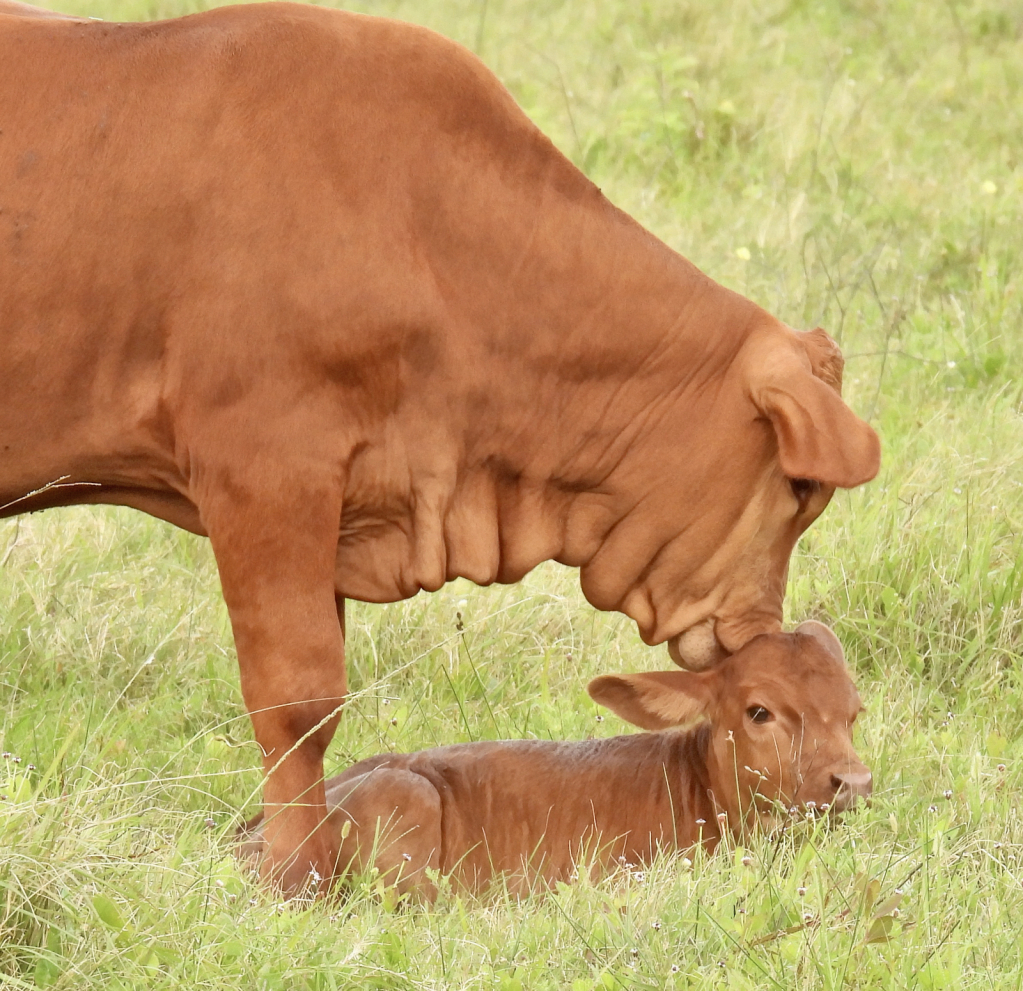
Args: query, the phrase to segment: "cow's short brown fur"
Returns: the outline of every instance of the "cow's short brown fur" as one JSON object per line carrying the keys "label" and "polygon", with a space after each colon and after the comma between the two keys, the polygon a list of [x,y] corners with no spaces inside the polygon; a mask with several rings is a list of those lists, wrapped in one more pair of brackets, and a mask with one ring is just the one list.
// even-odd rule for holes
{"label": "cow's short brown fur", "polygon": [[[647,863],[658,850],[687,849],[701,842],[711,852],[727,827],[735,836],[786,817],[790,806],[840,812],[870,791],[871,775],[855,754],[850,735],[861,704],[834,634],[819,623],[805,623],[795,633],[759,636],[715,669],[701,673],[678,671],[599,677],[590,684],[590,695],[633,723],[656,730],[691,723],[691,728],[580,742],[518,741],[484,742],[441,747],[412,754],[383,755],[361,761],[327,784],[327,797],[335,827],[345,834],[339,860],[340,874],[376,866],[385,882],[417,897],[432,899],[437,890],[428,870],[448,875],[472,890],[487,884],[495,872],[506,872],[513,891],[542,881],[567,880],[584,861],[597,870],[619,863]],[[262,816],[246,826],[240,853],[258,858]]]}
{"label": "cow's short brown fur", "polygon": [[264,871],[289,890],[334,862],[339,838],[324,827],[323,759],[345,694],[343,598],[387,603],[462,576],[479,583],[514,582],[547,558],[577,567],[589,602],[631,615],[648,644],[667,641],[678,662],[698,667],[780,626],[786,567],[793,544],[840,486],[858,486],[879,469],[878,437],[840,401],[841,354],[822,329],[800,334],[707,277],[612,205],[530,122],[493,75],[466,49],[413,25],[297,4],[236,5],[158,24],[115,24],[58,16],[0,1],[0,516],[83,502],[129,505],[211,539],[235,636],[243,693],[264,758],[269,823]]}

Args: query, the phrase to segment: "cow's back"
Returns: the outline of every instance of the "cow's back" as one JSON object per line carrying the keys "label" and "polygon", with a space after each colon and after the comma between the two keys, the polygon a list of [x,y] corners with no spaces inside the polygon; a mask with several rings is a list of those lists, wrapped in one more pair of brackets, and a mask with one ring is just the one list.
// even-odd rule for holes
{"label": "cow's back", "polygon": [[[566,354],[558,338],[591,313],[604,283],[573,275],[560,286],[550,273],[579,267],[581,244],[598,263],[607,238],[589,234],[579,216],[620,217],[531,123],[495,78],[470,52],[429,31],[397,22],[294,4],[225,8],[173,21],[139,24],[0,16],[0,334],[2,338],[0,434],[5,444],[0,503],[21,511],[79,500],[132,504],[202,534],[200,475],[268,450],[308,445],[311,461],[346,463],[345,506],[338,556],[338,592],[365,600],[391,601],[462,575],[482,583],[514,579],[560,549],[540,534],[535,508],[499,540],[494,475],[546,479],[556,452],[539,459],[521,423],[553,399],[550,357]],[[57,478],[88,481],[89,486],[25,496]],[[559,210],[588,206],[564,225]]]}

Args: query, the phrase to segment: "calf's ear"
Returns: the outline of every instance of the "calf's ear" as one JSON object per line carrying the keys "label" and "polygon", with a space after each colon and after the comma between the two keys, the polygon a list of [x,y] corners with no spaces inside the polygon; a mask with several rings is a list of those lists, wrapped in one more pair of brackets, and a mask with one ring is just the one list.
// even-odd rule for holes
{"label": "calf's ear", "polygon": [[701,721],[709,717],[713,696],[714,672],[665,671],[627,675],[606,675],[597,677],[589,683],[588,692],[597,703],[605,706],[630,723],[648,730],[659,730]]}
{"label": "calf's ear", "polygon": [[[827,486],[851,488],[868,481],[876,475],[880,466],[880,442],[874,430],[854,414],[841,398],[841,357],[831,339],[820,329],[805,335],[798,335],[796,348],[784,340],[762,341],[751,350],[748,366],[750,396],[758,410],[771,421],[777,438],[781,467],[789,478],[815,480]],[[831,344],[834,354],[824,345]]]}
{"label": "calf's ear", "polygon": [[810,620],[802,623],[796,628],[795,633],[813,637],[817,641],[840,662],[844,663],[844,653],[841,643],[833,631],[826,625],[817,621]]}

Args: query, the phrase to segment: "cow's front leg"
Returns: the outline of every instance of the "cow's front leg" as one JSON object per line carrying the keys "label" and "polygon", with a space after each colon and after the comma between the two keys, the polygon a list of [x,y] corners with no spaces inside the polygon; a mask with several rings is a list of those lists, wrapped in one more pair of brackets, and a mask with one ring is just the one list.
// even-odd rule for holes
{"label": "cow's front leg", "polygon": [[343,634],[334,592],[334,565],[341,508],[339,486],[312,483],[293,474],[283,486],[272,492],[266,486],[235,479],[223,494],[211,495],[201,512],[215,552],[236,642],[243,694],[264,758],[264,854],[261,865],[262,877],[292,896],[311,879],[332,877],[340,838],[327,820],[323,779],[323,756],[335,730],[346,689]]}

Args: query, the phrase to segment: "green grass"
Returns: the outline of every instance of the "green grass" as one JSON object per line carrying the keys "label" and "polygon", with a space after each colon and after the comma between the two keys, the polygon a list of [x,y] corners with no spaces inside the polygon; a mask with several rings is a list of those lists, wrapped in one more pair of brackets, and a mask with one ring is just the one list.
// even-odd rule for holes
{"label": "green grass", "polygon": [[[882,475],[867,488],[838,496],[795,553],[787,602],[790,618],[824,617],[844,640],[867,706],[857,745],[875,772],[876,800],[836,831],[814,828],[750,845],[751,867],[730,850],[690,868],[669,859],[647,871],[513,901],[498,891],[476,901],[445,895],[433,910],[392,911],[374,896],[371,877],[346,900],[300,912],[283,910],[232,864],[229,839],[238,815],[258,805],[259,778],[214,565],[206,543],[126,510],[70,510],[0,523],[0,744],[21,758],[0,765],[0,986],[77,988],[569,988],[1019,988],[1023,982],[1023,572],[1023,313],[1023,12],[1012,0],[752,2],[549,0],[378,0],[358,9],[422,21],[478,50],[544,130],[619,203],[711,274],[798,326],[825,325],[847,352],[847,397],[883,434]],[[583,602],[574,573],[545,566],[517,587],[483,590],[460,584],[392,607],[353,605],[348,622],[353,698],[329,756],[332,768],[377,751],[504,736],[575,738],[624,731],[611,715],[601,722],[583,687],[595,673],[669,665],[620,617],[597,614]],[[54,7],[115,18],[168,16],[205,6],[185,0],[54,0]]]}

